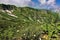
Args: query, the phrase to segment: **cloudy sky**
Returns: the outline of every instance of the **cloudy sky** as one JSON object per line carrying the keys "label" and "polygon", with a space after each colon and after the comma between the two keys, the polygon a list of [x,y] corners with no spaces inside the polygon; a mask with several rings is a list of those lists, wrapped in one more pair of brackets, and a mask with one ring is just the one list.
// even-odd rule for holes
{"label": "cloudy sky", "polygon": [[43,8],[44,9],[45,8],[50,9],[54,8],[57,9],[55,8],[60,9],[60,0],[0,0],[0,4],[3,4],[1,3],[6,4],[15,5],[21,7],[29,6],[30,7],[39,8]]}

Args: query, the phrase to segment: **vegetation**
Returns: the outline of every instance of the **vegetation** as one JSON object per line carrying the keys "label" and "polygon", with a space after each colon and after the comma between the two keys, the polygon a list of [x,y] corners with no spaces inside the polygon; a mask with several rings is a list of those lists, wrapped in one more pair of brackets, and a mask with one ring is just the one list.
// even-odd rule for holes
{"label": "vegetation", "polygon": [[[10,10],[13,10],[12,14],[13,14],[18,17],[17,18],[13,16],[8,15],[8,12],[3,12],[2,11],[0,12],[0,40],[39,40],[41,38],[42,40],[59,40],[59,37],[60,37],[60,17],[59,17],[59,13],[56,13],[49,10],[44,10],[43,8],[42,10],[34,9],[33,8],[29,8],[29,7],[23,7],[22,9],[21,7],[19,8],[19,7],[16,7],[15,6],[14,7],[13,6],[11,8],[14,8]],[[3,4],[0,6],[0,9],[7,8],[8,11],[10,9],[10,7],[8,7],[8,5],[1,7]],[[8,7],[8,8],[7,7]]]}

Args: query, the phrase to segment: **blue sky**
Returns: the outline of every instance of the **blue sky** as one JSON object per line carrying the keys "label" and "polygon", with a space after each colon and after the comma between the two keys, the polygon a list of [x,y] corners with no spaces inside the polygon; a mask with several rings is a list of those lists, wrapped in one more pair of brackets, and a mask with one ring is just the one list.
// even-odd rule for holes
{"label": "blue sky", "polygon": [[26,7],[27,6],[35,8],[38,8],[41,9],[39,8],[46,9],[44,8],[49,9],[51,8],[56,9],[60,9],[60,0],[0,0],[0,4],[3,4],[1,3],[6,4],[15,5],[19,7]]}
{"label": "blue sky", "polygon": [[[55,3],[56,1],[56,5],[60,6],[60,0],[56,0]],[[38,4],[40,2],[37,0],[31,0],[34,2]],[[49,0],[45,0],[47,1]]]}
{"label": "blue sky", "polygon": [[56,4],[60,6],[60,0],[56,0]]}
{"label": "blue sky", "polygon": [[[49,3],[48,1],[50,0],[45,0],[47,4],[44,3],[44,4],[42,4],[43,3],[44,0],[42,0],[42,1],[41,0],[39,1],[39,0],[32,0],[34,3],[36,5],[34,7],[39,8],[40,7],[44,9],[44,8],[47,8],[48,7],[49,8],[50,7],[51,8],[51,5],[53,4],[53,6],[52,7],[56,6],[57,8],[60,7],[60,0],[55,0],[53,1],[53,0],[51,0],[50,2],[53,2],[53,3],[48,4]],[[44,5],[44,7],[41,7],[41,6]],[[43,2],[41,3],[41,2]],[[54,3],[56,3],[54,4]],[[40,2],[41,1],[41,2]],[[47,2],[48,2],[48,3]],[[40,4],[40,5],[39,5]],[[42,5],[41,4],[42,4]],[[40,5],[41,5],[41,6]]]}
{"label": "blue sky", "polygon": [[[56,3],[59,7],[60,5],[60,0],[56,0]],[[37,0],[31,0],[34,2],[38,4],[40,2]],[[47,1],[48,1],[49,0],[47,0]]]}

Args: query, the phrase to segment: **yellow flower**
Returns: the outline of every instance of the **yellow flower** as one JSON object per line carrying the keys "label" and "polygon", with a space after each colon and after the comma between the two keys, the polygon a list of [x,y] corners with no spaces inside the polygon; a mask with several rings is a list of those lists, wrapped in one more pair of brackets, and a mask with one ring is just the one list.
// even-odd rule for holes
{"label": "yellow flower", "polygon": [[48,35],[46,33],[45,36],[44,34],[42,38],[47,39],[48,39]]}

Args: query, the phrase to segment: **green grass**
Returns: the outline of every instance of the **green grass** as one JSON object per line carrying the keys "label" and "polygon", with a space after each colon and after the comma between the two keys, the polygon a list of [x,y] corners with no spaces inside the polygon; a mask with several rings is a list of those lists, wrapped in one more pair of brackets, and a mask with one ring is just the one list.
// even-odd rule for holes
{"label": "green grass", "polygon": [[[12,40],[16,38],[18,40],[20,38],[24,38],[24,40],[27,39],[25,40],[29,39],[28,40],[34,39],[33,40],[38,40],[39,36],[43,33],[44,34],[48,34],[49,40],[50,40],[50,39],[53,35],[57,35],[53,37],[57,37],[58,39],[58,35],[60,28],[60,18],[58,14],[58,13],[53,12],[49,10],[42,10],[34,9],[26,7],[27,8],[15,8],[13,14],[19,17],[17,18],[13,17],[8,15],[8,14],[1,12],[0,13],[0,39],[3,40],[8,40],[6,39],[11,40]],[[36,35],[35,37],[33,36]],[[57,38],[56,40],[58,40]],[[11,20],[8,20],[9,19]],[[35,39],[35,38],[36,38],[37,39]]]}

